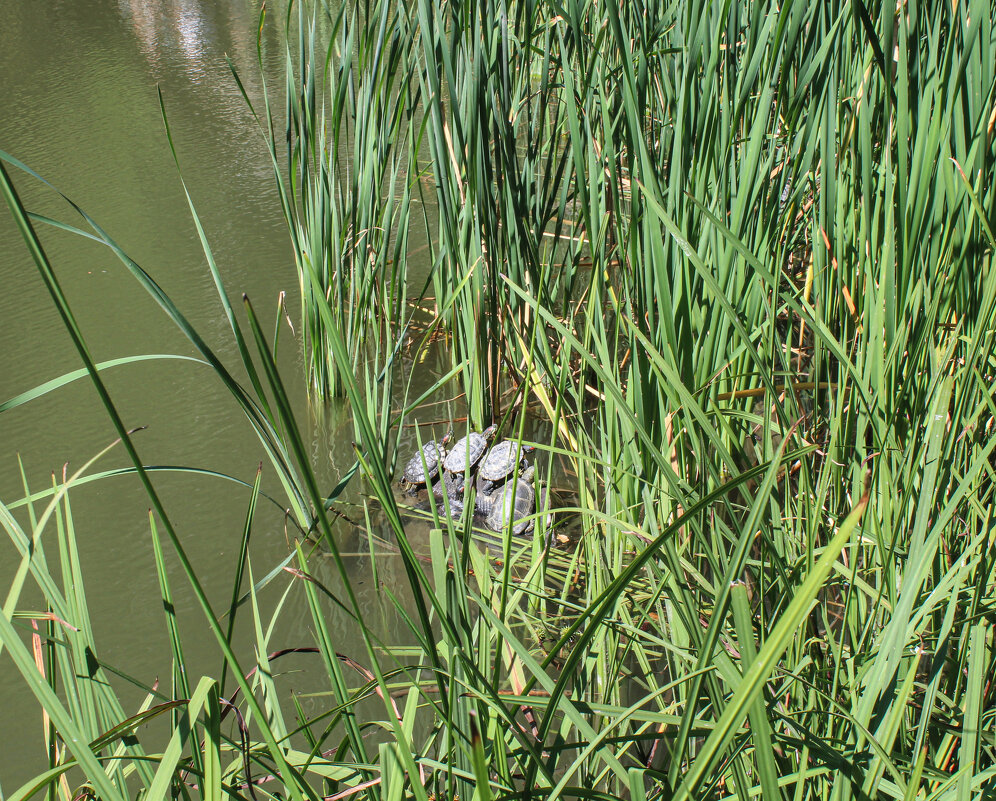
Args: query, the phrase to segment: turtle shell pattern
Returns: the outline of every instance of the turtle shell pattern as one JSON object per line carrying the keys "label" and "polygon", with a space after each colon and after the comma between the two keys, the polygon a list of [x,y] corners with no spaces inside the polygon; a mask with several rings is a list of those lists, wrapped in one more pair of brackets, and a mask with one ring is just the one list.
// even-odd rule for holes
{"label": "turtle shell pattern", "polygon": [[517,482],[510,482],[494,493],[494,502],[486,521],[487,527],[501,533],[511,521],[514,534],[528,533],[533,530],[534,520],[521,520],[535,512],[535,489],[532,482],[535,467],[530,466],[518,478]]}
{"label": "turtle shell pattern", "polygon": [[433,441],[424,445],[410,460],[404,472],[403,480],[411,484],[423,484],[438,474],[440,461],[445,457],[445,450],[440,443]]}
{"label": "turtle shell pattern", "polygon": [[493,425],[482,433],[473,432],[457,441],[443,463],[444,468],[453,473],[463,473],[467,469],[468,461],[471,468],[477,463],[486,450],[488,442],[497,427]]}
{"label": "turtle shell pattern", "polygon": [[491,510],[498,492],[494,490],[494,482],[484,479],[479,473],[476,480],[475,509],[478,514],[487,515]]}
{"label": "turtle shell pattern", "polygon": [[[434,504],[440,518],[445,518],[447,509],[449,512],[449,517],[455,520],[460,518],[463,512],[464,506],[464,501],[452,491],[445,500],[443,495],[439,488],[443,478],[433,486],[433,493],[437,499]],[[427,509],[431,508],[430,503],[425,503],[422,508]]]}
{"label": "turtle shell pattern", "polygon": [[490,449],[479,468],[479,476],[490,482],[497,482],[509,476],[518,464],[523,461],[525,454],[535,450],[535,446],[522,445],[510,440],[503,440]]}
{"label": "turtle shell pattern", "polygon": [[458,498],[463,491],[464,487],[464,477],[462,474],[458,475],[454,475],[444,471],[432,485],[433,494],[438,498],[448,495],[451,501]]}

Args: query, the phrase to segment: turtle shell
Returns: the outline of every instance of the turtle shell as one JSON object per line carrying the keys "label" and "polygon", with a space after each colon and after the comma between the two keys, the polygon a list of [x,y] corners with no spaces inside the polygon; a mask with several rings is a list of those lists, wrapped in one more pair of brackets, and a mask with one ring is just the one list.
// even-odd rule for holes
{"label": "turtle shell", "polygon": [[[453,478],[444,472],[432,487],[433,494],[436,498],[434,502],[430,500],[421,506],[425,509],[431,509],[434,504],[440,518],[444,518],[448,509],[450,518],[457,519],[462,515],[465,504],[463,498],[457,493]],[[448,493],[443,494],[446,489]]]}
{"label": "turtle shell", "polygon": [[523,462],[525,455],[535,450],[535,446],[529,445],[522,445],[510,440],[504,440],[491,448],[482,462],[479,469],[479,476],[483,477],[486,481],[495,482],[503,480],[511,474],[517,465]]}
{"label": "turtle shell", "polygon": [[453,473],[464,473],[468,466],[473,467],[485,452],[488,442],[498,426],[493,425],[482,433],[476,432],[471,432],[466,436],[457,441],[443,463],[444,468]]}
{"label": "turtle shell", "polygon": [[446,455],[442,443],[432,441],[423,445],[420,451],[416,452],[410,460],[404,472],[403,480],[411,484],[423,484],[437,475],[440,463]]}
{"label": "turtle shell", "polygon": [[532,481],[535,468],[531,465],[519,476],[517,481],[507,483],[499,490],[494,493],[494,501],[485,524],[494,531],[503,532],[511,522],[513,533],[520,534],[531,532],[534,525],[534,520],[522,520],[535,512],[535,490]]}

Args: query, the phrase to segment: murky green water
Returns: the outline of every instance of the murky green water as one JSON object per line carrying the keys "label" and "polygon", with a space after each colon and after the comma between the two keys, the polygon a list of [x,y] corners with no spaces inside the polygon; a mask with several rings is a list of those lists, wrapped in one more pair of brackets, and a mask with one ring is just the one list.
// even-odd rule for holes
{"label": "murky green water", "polygon": [[[77,0],[51,3],[6,3],[0,33],[0,148],[25,162],[83,207],[157,280],[225,361],[238,362],[163,133],[156,88],[162,89],[184,174],[234,302],[246,291],[272,330],[278,293],[286,290],[292,319],[298,316],[295,274],[264,145],[225,62],[231,56],[251,94],[260,92],[255,46],[258,5],[254,0],[214,3],[185,0]],[[132,476],[89,484],[71,498],[100,656],[147,684],[169,681],[170,667],[147,518],[148,500]],[[190,362],[168,361],[120,367],[104,375],[127,425],[148,427],[135,438],[145,463],[205,467],[251,482],[263,454],[246,420],[208,368]],[[64,233],[46,230],[43,241],[97,362],[142,353],[192,354],[189,344],[107,249]],[[9,504],[23,497],[18,454],[31,489],[43,489],[67,463],[71,472],[115,438],[113,427],[89,382],[84,380],[0,416],[0,499]],[[5,207],[0,224],[0,402],[81,365]],[[212,600],[220,609],[228,597],[249,492],[234,484],[202,477],[159,475],[157,485]],[[45,767],[40,714],[7,656],[0,656],[0,717],[7,740],[0,749],[0,787],[6,795]],[[339,409],[326,410],[319,425],[308,411],[302,380],[289,381],[322,478],[331,485],[351,463],[352,426]],[[174,560],[171,574],[192,667],[217,676],[221,660]],[[289,553],[282,514],[263,503],[254,529],[252,558],[257,578]],[[69,208],[21,174],[16,181],[28,208],[78,224]],[[313,645],[305,607],[291,598],[289,622],[271,645],[274,649]],[[362,603],[370,610],[380,609],[364,555],[351,561]],[[279,85],[283,65],[275,27],[263,35],[270,77]],[[282,369],[298,380],[302,374],[298,347],[285,331]],[[5,592],[15,568],[14,548],[0,542],[0,591]],[[129,464],[120,446],[102,460],[95,470]],[[283,686],[323,690],[304,672]],[[275,476],[264,472],[263,490],[282,497]],[[345,546],[366,554],[366,543],[344,531]],[[289,578],[266,590],[264,600],[273,604]],[[381,581],[391,581],[392,561],[378,563]],[[301,656],[277,667],[306,669],[309,659]],[[143,694],[125,689],[124,698],[137,704]],[[240,652],[252,655],[250,636]]]}

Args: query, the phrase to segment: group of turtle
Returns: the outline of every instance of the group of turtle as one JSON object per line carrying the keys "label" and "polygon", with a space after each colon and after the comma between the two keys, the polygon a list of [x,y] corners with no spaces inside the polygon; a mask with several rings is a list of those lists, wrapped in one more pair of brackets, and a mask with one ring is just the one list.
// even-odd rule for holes
{"label": "group of turtle", "polygon": [[[534,529],[537,493],[533,480],[535,469],[525,457],[536,448],[509,440],[503,440],[489,447],[498,426],[493,425],[481,432],[472,432],[457,441],[447,450],[453,435],[452,428],[441,441],[430,441],[412,456],[404,472],[402,486],[412,496],[422,490],[431,491],[438,498],[446,497],[451,516],[460,517],[468,498],[468,487],[474,486],[474,511],[492,531],[502,532],[510,526],[515,534],[529,533]],[[546,509],[547,494],[544,488],[540,493],[540,507]]]}

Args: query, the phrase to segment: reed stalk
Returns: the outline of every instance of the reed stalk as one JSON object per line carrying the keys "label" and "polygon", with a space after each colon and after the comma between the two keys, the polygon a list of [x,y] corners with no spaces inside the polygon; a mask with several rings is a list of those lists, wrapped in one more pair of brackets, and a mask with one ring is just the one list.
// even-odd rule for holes
{"label": "reed stalk", "polygon": [[[266,616],[250,589],[259,671],[251,687],[206,599],[200,602],[248,713],[245,733],[222,725],[224,681],[190,682],[156,706],[177,716],[175,747],[148,758],[129,739],[122,757],[151,793],[243,797],[253,771],[273,777],[272,796],[401,798],[580,797],[620,798],[967,799],[990,792],[995,771],[992,736],[992,560],[996,347],[993,127],[996,51],[991,3],[625,3],[414,0],[402,6],[348,3],[324,21],[297,8],[287,68],[288,157],[281,163],[271,98],[261,114],[302,279],[311,380],[322,392],[350,399],[367,529],[380,519],[399,548],[404,580],[380,592],[409,630],[412,646],[383,643],[357,603],[269,342],[249,303],[247,336],[232,322],[252,389],[244,389],[199,347],[268,446],[289,495],[334,560],[336,586],[324,582],[302,546],[287,591],[304,597],[332,701],[323,716],[286,715],[266,652],[285,605]],[[489,553],[470,518],[450,519],[445,503],[431,506],[429,543],[421,552],[392,481],[400,426],[423,400],[465,393],[469,428],[501,420],[505,437],[539,431],[540,473],[556,486],[558,546],[549,546],[544,521],[528,540],[506,537]],[[0,638],[63,742],[91,742],[74,756],[101,798],[124,797],[124,780],[104,767],[129,715],[99,688],[70,678],[80,643],[44,634],[63,683],[39,671],[11,620],[29,575],[57,616],[86,631],[86,599],[69,604],[44,560],[30,556],[75,480],[53,487],[51,509],[25,528],[1,505],[0,521],[23,562],[0,623]],[[432,336],[406,344],[409,203],[420,192],[439,209],[423,215],[431,250]],[[413,401],[405,368],[438,347],[450,368]],[[200,341],[147,275],[96,229],[194,342]],[[360,653],[339,654],[329,604],[360,633]],[[35,226],[54,222],[25,213],[7,181],[7,198],[30,247]],[[79,337],[50,265],[35,256],[74,337]],[[57,754],[30,787],[55,788],[66,769]],[[72,537],[62,535],[62,562],[73,564]],[[182,632],[175,633],[170,658],[182,662]]]}

